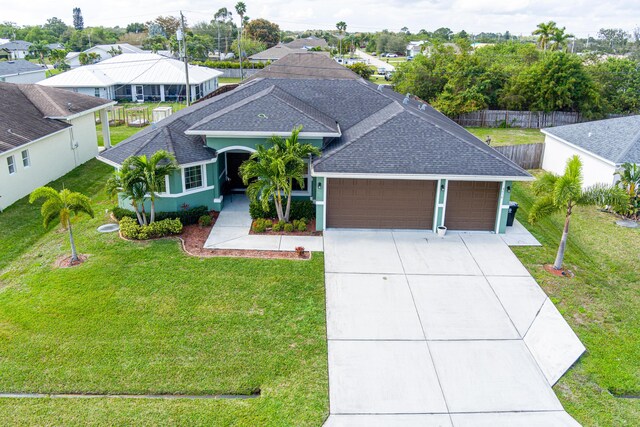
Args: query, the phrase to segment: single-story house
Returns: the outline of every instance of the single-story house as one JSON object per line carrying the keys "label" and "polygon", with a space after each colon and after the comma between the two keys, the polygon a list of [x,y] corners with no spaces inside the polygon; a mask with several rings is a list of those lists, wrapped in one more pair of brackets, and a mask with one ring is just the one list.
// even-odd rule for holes
{"label": "single-story house", "polygon": [[310,36],[305,38],[299,38],[285,44],[288,48],[293,49],[302,49],[307,50],[319,47],[324,49],[328,47],[328,45],[325,39],[313,36]]}
{"label": "single-story house", "polygon": [[[98,148],[94,113],[99,111],[103,120],[107,120],[106,108],[116,103],[62,90],[31,84],[0,83],[0,97],[2,104],[0,111],[0,210],[4,209],[41,186],[60,177],[98,154]],[[107,147],[110,143],[108,127],[104,127],[103,134]]]}
{"label": "single-story house", "polygon": [[[307,50],[303,48],[293,48],[286,44],[281,43],[263,51],[257,53],[248,57],[249,61],[253,63],[261,63],[274,62],[278,60],[291,53],[302,52],[306,52]],[[326,51],[314,51],[313,53],[330,57],[330,53]]]}
{"label": "single-story house", "polygon": [[96,45],[87,49],[82,52],[70,52],[66,55],[65,62],[72,68],[78,67],[82,65],[79,59],[81,53],[96,53],[101,58],[97,61],[100,61],[114,57],[114,52],[135,54],[146,53],[146,52],[139,48],[126,43],[115,44]]}
{"label": "single-story house", "polygon": [[415,56],[422,53],[423,49],[423,45],[427,44],[429,42],[425,40],[420,40],[422,41],[410,41],[407,46],[406,49],[406,56]]}
{"label": "single-story house", "polygon": [[8,59],[23,59],[27,56],[29,52],[29,47],[33,44],[27,41],[19,40],[14,40],[0,45],[0,51],[4,51],[8,53]]}
{"label": "single-story house", "polygon": [[[175,59],[152,53],[142,53],[138,54],[123,54],[107,59],[95,64],[78,67],[38,82],[40,85],[70,90],[88,95],[107,99],[146,102],[173,101],[184,100],[186,96],[186,80],[184,63]],[[196,100],[212,92],[218,88],[218,77],[224,73],[213,69],[201,66],[189,65],[189,78],[191,99]]]}
{"label": "single-story house", "polygon": [[640,164],[640,115],[630,116],[541,129],[545,137],[545,147],[542,165],[543,169],[559,174],[563,173],[568,159],[574,155],[578,155],[581,159],[583,164],[583,183],[585,187],[600,183],[613,184],[617,179],[615,172],[620,165],[626,162]]}
{"label": "single-story house", "polygon": [[65,48],[63,44],[61,43],[51,43],[46,46],[51,50],[64,50]]}
{"label": "single-story house", "polygon": [[46,78],[46,68],[42,66],[23,59],[17,59],[19,60],[0,61],[0,82],[17,83],[34,83]]}
{"label": "single-story house", "polygon": [[[227,191],[243,191],[245,187],[238,173],[238,167],[272,135],[289,136],[293,127],[302,126],[299,140],[322,149],[321,157],[309,159],[305,185],[293,191],[294,198],[310,200],[315,204],[317,228],[375,228],[434,229],[442,225],[454,230],[478,230],[501,233],[505,230],[512,182],[533,180],[528,173],[427,104],[366,81],[329,58],[309,53],[292,53],[265,68],[232,90],[200,102],[176,113],[100,154],[99,159],[117,168],[131,155],[151,155],[161,148],[175,154],[180,169],[167,178],[164,192],[156,201],[157,210],[174,211],[185,205],[206,205],[209,209],[224,210]],[[131,208],[127,200],[120,200],[121,207]]]}

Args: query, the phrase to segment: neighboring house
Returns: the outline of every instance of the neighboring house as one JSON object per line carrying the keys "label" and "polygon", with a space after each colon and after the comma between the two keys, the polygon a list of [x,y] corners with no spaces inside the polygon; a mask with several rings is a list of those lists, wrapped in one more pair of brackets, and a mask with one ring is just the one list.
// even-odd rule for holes
{"label": "neighboring house", "polygon": [[4,61],[0,61],[0,82],[17,83],[34,83],[46,78],[46,68],[42,66],[23,59],[17,59],[19,60]]}
{"label": "neighboring house", "polygon": [[29,47],[33,44],[27,41],[19,40],[14,41],[10,41],[6,43],[0,45],[0,50],[8,51],[8,59],[23,59],[27,56],[29,52]]}
{"label": "neighboring house", "polygon": [[66,56],[65,61],[73,68],[78,67],[82,65],[79,58],[81,53],[96,53],[100,58],[97,62],[114,57],[112,53],[116,51],[120,51],[124,54],[141,54],[146,52],[139,48],[126,43],[121,43],[119,44],[97,45],[82,52],[69,52]]}
{"label": "neighboring house", "polygon": [[296,39],[290,42],[285,44],[288,48],[293,49],[302,49],[307,50],[318,47],[324,49],[328,47],[328,45],[325,39],[312,36],[309,37]]}
{"label": "neighboring house", "polygon": [[63,44],[61,43],[52,43],[47,45],[47,47],[51,50],[64,50],[65,48]]}
{"label": "neighboring house", "polygon": [[[0,111],[0,211],[39,187],[62,176],[79,165],[95,157],[98,153],[97,139],[94,113],[99,111],[102,119],[107,121],[106,108],[116,103],[61,90],[32,84],[22,84],[0,83],[0,97],[2,104]],[[103,132],[106,147],[110,144],[108,126]]]}
{"label": "neighboring house", "polygon": [[[270,65],[232,90],[182,110],[100,154],[99,159],[117,168],[131,155],[151,155],[161,148],[175,154],[180,169],[166,179],[166,191],[156,199],[156,208],[162,211],[175,211],[186,205],[193,206],[203,205],[216,210],[225,210],[226,193],[230,190],[242,191],[245,187],[238,173],[239,166],[272,135],[289,136],[293,127],[304,126],[298,138],[323,150],[322,156],[310,161],[304,187],[293,191],[294,198],[314,201],[318,228],[366,228],[434,229],[443,224],[453,230],[482,230],[490,232],[505,232],[512,182],[533,180],[528,173],[430,106],[369,82],[329,58],[309,53],[293,53]],[[122,207],[131,208],[127,200],[119,200]]]}
{"label": "neighboring house", "polygon": [[[434,49],[434,45],[427,42],[424,46],[422,54],[428,57],[431,55]],[[460,54],[461,50],[459,46],[455,43],[451,43],[447,42],[448,43],[443,43],[441,44],[445,47],[452,48],[455,54]]]}
{"label": "neighboring house", "polygon": [[422,53],[423,49],[423,45],[427,44],[429,42],[422,40],[424,41],[410,41],[406,48],[406,56],[415,56]]}
{"label": "neighboring house", "polygon": [[[140,54],[122,54],[95,64],[79,67],[38,82],[40,85],[65,89],[93,96],[109,99],[144,102],[149,101],[157,102],[162,101],[182,101],[186,98],[185,69],[183,62],[157,54],[147,53]],[[191,99],[196,100],[216,90],[218,86],[218,77],[224,73],[213,69],[199,66],[189,65],[189,76]]]}
{"label": "neighboring house", "polygon": [[600,183],[611,184],[616,182],[615,171],[620,165],[626,162],[640,164],[640,115],[581,123],[544,129],[540,130],[545,136],[545,147],[542,165],[543,169],[559,174],[563,173],[568,159],[574,155],[578,155],[581,159],[583,164],[583,183],[585,187]]}
{"label": "neighboring house", "polygon": [[[301,48],[295,48],[289,47],[289,44],[279,44],[263,51],[250,56],[248,58],[250,62],[255,63],[261,62],[264,63],[270,62],[274,62],[278,60],[291,53],[296,53],[307,52],[307,49]],[[311,53],[313,53],[330,57],[330,53],[326,51],[315,51]]]}

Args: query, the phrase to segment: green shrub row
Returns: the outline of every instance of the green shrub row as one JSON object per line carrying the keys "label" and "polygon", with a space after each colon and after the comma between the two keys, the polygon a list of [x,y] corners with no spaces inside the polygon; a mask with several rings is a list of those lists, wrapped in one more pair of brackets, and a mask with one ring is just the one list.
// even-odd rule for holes
{"label": "green shrub row", "polygon": [[[293,200],[291,203],[290,220],[311,219],[315,219],[315,207],[312,201],[308,200]],[[275,206],[272,201],[269,205],[269,210],[265,212],[260,202],[251,202],[249,209],[252,219],[265,218],[276,218],[277,216]]]}
{"label": "green shrub row", "polygon": [[[200,217],[208,214],[208,208],[205,206],[199,206],[176,212],[156,212],[155,220],[157,221],[167,219],[179,219],[183,225],[190,225],[197,224]],[[125,217],[136,219],[135,212],[117,206],[112,209],[112,211],[115,217],[118,221]],[[147,220],[150,220],[149,215],[147,212]]]}
{"label": "green shrub row", "polygon": [[139,225],[136,219],[125,216],[120,221],[120,233],[126,238],[136,240],[144,240],[182,233],[183,226],[179,219],[166,219],[154,222],[148,225]]}
{"label": "green shrub row", "polygon": [[286,232],[293,232],[294,230],[298,231],[303,232],[307,230],[307,225],[305,217],[299,220],[294,220],[290,223],[286,223],[283,221],[273,222],[271,219],[259,218],[254,221],[253,227],[253,231],[259,233],[263,233],[269,228],[275,232],[279,232],[284,230]]}
{"label": "green shrub row", "polygon": [[[239,69],[240,67],[239,62],[225,61],[214,61],[209,60],[205,61],[193,61],[194,64],[210,68],[221,69]],[[251,63],[243,61],[243,69],[261,69],[265,67],[265,63]]]}

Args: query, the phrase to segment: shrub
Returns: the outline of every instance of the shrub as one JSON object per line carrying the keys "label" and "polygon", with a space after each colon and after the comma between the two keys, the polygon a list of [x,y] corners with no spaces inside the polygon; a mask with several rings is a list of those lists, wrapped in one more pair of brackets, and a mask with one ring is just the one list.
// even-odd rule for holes
{"label": "shrub", "polygon": [[[308,200],[293,200],[291,204],[290,216],[290,220],[308,218],[315,218],[315,207],[312,201]],[[262,218],[276,218],[277,216],[274,203],[272,201],[269,205],[269,211],[264,211],[260,202],[250,202],[250,214],[253,219]]]}
{"label": "shrub", "polygon": [[[194,61],[193,64],[199,65],[210,68],[221,69],[240,69],[240,66],[239,62],[225,61],[212,61],[208,60],[206,61]],[[264,68],[266,64],[262,63],[251,63],[243,61],[243,68],[248,69],[260,69]]]}
{"label": "shrub", "polygon": [[289,223],[288,223],[284,225],[284,231],[287,232],[291,232],[295,229],[294,228],[293,224]]}
{"label": "shrub", "polygon": [[275,232],[280,232],[282,230],[283,226],[280,222],[278,222],[274,224],[273,223],[272,230]]}
{"label": "shrub", "polygon": [[120,230],[123,236],[126,238],[137,240],[144,240],[182,233],[183,226],[179,219],[166,219],[144,226],[139,225],[135,219],[125,216],[120,221]]}
{"label": "shrub", "polygon": [[296,228],[298,231],[303,232],[307,230],[307,226],[305,222],[302,221],[301,220]]}
{"label": "shrub", "polygon": [[264,219],[260,218],[259,218],[254,221],[253,227],[253,231],[257,233],[264,233],[266,230],[268,223],[268,221]]}
{"label": "shrub", "polygon": [[202,227],[206,227],[211,225],[212,223],[212,219],[210,215],[202,215],[198,220],[198,224]]}
{"label": "shrub", "polygon": [[[208,208],[205,206],[199,206],[175,212],[156,212],[156,221],[167,219],[179,219],[183,225],[190,225],[197,224],[200,217],[208,214]],[[125,217],[136,219],[136,214],[132,211],[117,206],[112,209],[112,211],[115,217],[119,221]],[[149,220],[149,216],[147,213],[147,220]]]}

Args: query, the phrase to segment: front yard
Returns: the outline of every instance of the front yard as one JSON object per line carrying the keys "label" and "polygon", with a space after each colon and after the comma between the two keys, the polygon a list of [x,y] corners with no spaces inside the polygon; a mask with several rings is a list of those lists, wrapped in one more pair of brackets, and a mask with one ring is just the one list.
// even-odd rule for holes
{"label": "front yard", "polygon": [[622,228],[615,225],[613,216],[591,208],[578,208],[573,214],[565,265],[576,274],[573,279],[559,278],[544,272],[542,265],[553,261],[560,238],[564,217],[559,214],[532,226],[525,221],[533,198],[528,184],[515,184],[511,198],[521,205],[516,217],[545,245],[541,248],[527,247],[512,249],[548,294],[587,348],[586,354],[554,387],[566,410],[585,426],[635,426],[640,418],[640,302],[640,270],[638,266],[640,250],[640,230]]}
{"label": "front yard", "polygon": [[143,243],[124,242],[115,234],[97,234],[96,227],[108,221],[105,210],[113,204],[104,195],[103,185],[112,169],[93,160],[55,183],[91,196],[97,218],[76,221],[74,230],[79,251],[90,256],[82,266],[59,270],[52,266],[57,257],[68,252],[68,237],[54,226],[44,233],[37,208],[22,200],[0,215],[0,278],[0,392],[216,395],[262,393],[258,398],[245,400],[51,399],[0,399],[0,420],[9,425],[303,425],[320,425],[328,413],[326,343],[322,254],[315,254],[310,261],[299,261],[221,258],[201,259],[185,255],[176,240],[159,240]]}

